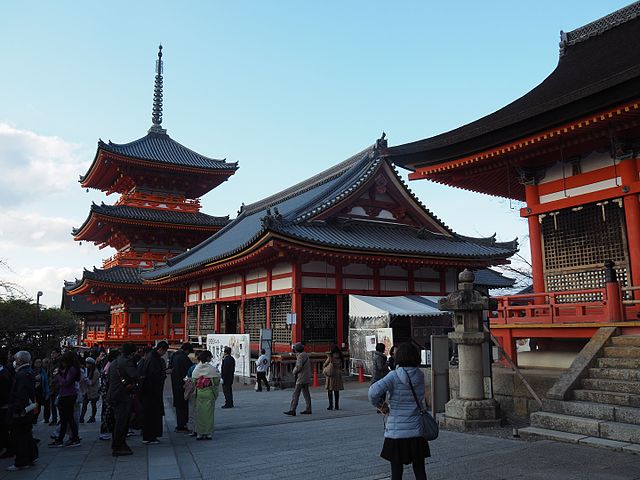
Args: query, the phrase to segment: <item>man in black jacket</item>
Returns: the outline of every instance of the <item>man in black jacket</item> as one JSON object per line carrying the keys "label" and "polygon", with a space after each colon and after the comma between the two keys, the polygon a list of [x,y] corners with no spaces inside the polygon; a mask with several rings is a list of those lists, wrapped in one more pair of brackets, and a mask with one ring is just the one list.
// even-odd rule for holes
{"label": "man in black jacket", "polygon": [[30,367],[31,359],[30,353],[26,351],[19,351],[14,355],[15,377],[9,398],[8,410],[12,431],[12,439],[16,453],[14,465],[7,468],[7,470],[18,470],[32,466],[38,457],[38,450],[37,445],[32,435],[33,413],[36,407],[35,400],[36,393],[35,384],[35,377]]}
{"label": "man in black jacket", "polygon": [[231,347],[224,347],[224,356],[222,361],[221,374],[221,378],[223,386],[223,391],[225,398],[225,404],[220,408],[234,408],[232,386],[234,380],[235,368],[235,360],[231,354]]}
{"label": "man in black jacket", "polygon": [[184,343],[181,348],[172,356],[170,364],[173,398],[173,402],[176,412],[177,425],[175,429],[176,432],[190,433],[187,424],[189,417],[188,402],[184,397],[184,390],[185,378],[189,369],[193,364],[188,355],[193,352],[193,346],[189,343]]}
{"label": "man in black jacket", "polygon": [[165,341],[160,341],[146,356],[143,361],[140,397],[143,414],[143,423],[142,427],[143,439],[143,444],[159,444],[158,437],[163,436],[163,421],[164,411],[163,394],[164,384],[166,377],[166,364],[163,358],[168,349],[168,343]]}
{"label": "man in black jacket", "polygon": [[107,394],[107,398],[110,405],[115,419],[112,436],[112,452],[113,456],[117,456],[132,455],[132,452],[126,442],[126,436],[128,432],[132,403],[132,396],[135,392],[138,383],[139,375],[135,365],[132,359],[137,348],[132,344],[124,344],[122,348],[122,354],[115,359],[109,366],[109,385]]}

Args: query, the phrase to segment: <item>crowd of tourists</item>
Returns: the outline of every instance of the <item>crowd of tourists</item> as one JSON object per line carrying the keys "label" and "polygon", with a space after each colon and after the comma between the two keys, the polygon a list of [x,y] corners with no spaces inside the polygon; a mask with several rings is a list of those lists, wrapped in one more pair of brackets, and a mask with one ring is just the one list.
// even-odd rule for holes
{"label": "crowd of tourists", "polygon": [[[186,343],[166,362],[169,345],[163,340],[154,347],[140,349],[131,344],[125,344],[119,349],[92,348],[83,352],[54,348],[46,358],[33,358],[30,352],[23,350],[0,350],[0,458],[14,458],[14,464],[8,470],[20,470],[32,466],[38,459],[40,439],[33,438],[33,427],[40,419],[53,428],[48,448],[71,448],[81,444],[79,424],[95,423],[100,402],[100,440],[111,441],[112,456],[133,455],[126,439],[141,430],[143,445],[157,445],[163,435],[164,402],[163,394],[166,377],[170,375],[176,419],[175,432],[188,434],[199,440],[212,440],[215,419],[215,406],[221,385],[224,398],[223,408],[234,408],[233,385],[235,373],[235,362],[230,348],[226,346],[220,368],[212,363],[213,357],[210,351],[201,351],[196,356],[192,344]],[[402,478],[403,465],[412,463],[416,479],[425,478],[424,461],[429,454],[428,444],[420,434],[414,397],[424,398],[424,380],[420,371],[418,351],[410,344],[400,345],[395,355],[385,356],[385,344],[377,344],[373,360],[372,384],[369,390],[370,401],[386,416],[385,439],[381,456],[391,462],[392,479]],[[298,343],[292,347],[297,359],[294,367],[295,387],[287,415],[296,416],[300,394],[305,398],[305,409],[299,413],[308,415],[312,413],[311,397],[309,389],[312,379],[311,361],[302,344]],[[322,367],[328,402],[327,410],[340,410],[340,391],[344,389],[342,375],[344,360],[341,350],[333,345]],[[270,366],[270,357],[262,350],[256,362],[257,379],[255,391],[271,390],[267,376]]]}

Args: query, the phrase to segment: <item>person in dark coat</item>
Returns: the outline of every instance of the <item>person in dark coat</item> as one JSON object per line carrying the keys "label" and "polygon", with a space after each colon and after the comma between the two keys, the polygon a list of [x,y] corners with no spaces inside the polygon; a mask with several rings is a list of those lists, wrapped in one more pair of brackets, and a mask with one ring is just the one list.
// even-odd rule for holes
{"label": "person in dark coat", "polygon": [[9,421],[10,419],[8,414],[9,400],[13,379],[8,369],[6,368],[8,360],[8,352],[5,350],[0,350],[0,458],[12,456],[12,450],[9,437]]}
{"label": "person in dark coat", "polygon": [[135,350],[135,346],[131,344],[124,344],[120,355],[114,358],[109,365],[108,376],[109,374],[109,381],[107,395],[107,402],[110,406],[114,417],[114,421],[113,432],[111,437],[112,451],[112,456],[119,456],[129,455],[133,454],[126,442],[126,437],[129,427],[129,421],[131,410],[132,396],[135,392],[139,378],[138,370],[132,360]]}
{"label": "person in dark coat", "polygon": [[231,347],[224,347],[224,356],[222,361],[221,374],[221,379],[223,386],[223,391],[225,398],[225,404],[220,408],[232,408],[234,407],[232,386],[235,374],[235,360],[231,354]]}
{"label": "person in dark coat", "polygon": [[185,378],[193,363],[188,355],[193,352],[193,346],[188,342],[183,344],[181,348],[172,356],[170,364],[173,399],[173,404],[176,410],[176,418],[177,424],[175,431],[179,433],[191,433],[187,426],[189,415],[188,401],[185,399],[184,390]]}
{"label": "person in dark coat", "polygon": [[10,471],[31,467],[38,458],[38,450],[37,445],[32,435],[33,415],[37,406],[35,402],[36,396],[35,377],[30,367],[31,359],[30,353],[26,351],[20,351],[15,354],[14,363],[16,372],[13,385],[9,396],[8,413],[11,422],[12,440],[15,447],[16,456],[13,465],[6,469]]}
{"label": "person in dark coat", "polygon": [[163,394],[164,384],[166,377],[166,365],[163,357],[167,352],[169,344],[165,341],[161,341],[145,356],[142,371],[140,398],[143,414],[142,425],[143,443],[148,444],[159,444],[158,437],[163,436],[163,419],[164,413]]}

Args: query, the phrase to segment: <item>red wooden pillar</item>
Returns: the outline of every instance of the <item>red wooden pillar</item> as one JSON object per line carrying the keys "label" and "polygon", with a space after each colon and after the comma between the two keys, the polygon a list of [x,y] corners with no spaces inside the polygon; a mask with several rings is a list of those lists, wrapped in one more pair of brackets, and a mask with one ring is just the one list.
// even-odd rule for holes
{"label": "red wooden pillar", "polygon": [[238,314],[240,323],[239,330],[240,333],[243,334],[245,333],[244,328],[244,305],[246,290],[246,276],[244,272],[240,273],[241,279],[241,299],[239,307],[239,311]]}
{"label": "red wooden pillar", "polygon": [[344,344],[344,307],[344,300],[343,295],[339,294],[335,295],[336,303],[336,330],[337,328],[336,337],[336,342],[338,347],[342,348]]}
{"label": "red wooden pillar", "polygon": [[220,333],[220,317],[219,312],[220,308],[219,307],[219,303],[216,301],[214,304],[214,332],[216,333]]}
{"label": "red wooden pillar", "polygon": [[187,342],[189,341],[188,335],[188,331],[187,318],[188,320],[187,312],[188,290],[188,286],[187,288],[187,293],[186,300],[184,306],[184,312],[183,323],[184,327],[183,332],[184,341]]}
{"label": "red wooden pillar", "polygon": [[272,270],[270,265],[267,269],[266,292],[266,303],[265,307],[266,311],[265,313],[266,327],[267,329],[271,328],[270,308],[272,285]]}
{"label": "red wooden pillar", "polygon": [[380,295],[381,282],[380,279],[380,268],[374,266],[373,271],[373,286],[374,294],[379,295]]}
{"label": "red wooden pillar", "polygon": [[[512,335],[511,329],[492,329],[491,333],[498,339],[503,349],[507,355],[511,358],[515,365],[517,365],[517,350],[515,341]],[[504,364],[508,365],[506,358],[502,357],[501,360]]]}
{"label": "red wooden pillar", "polygon": [[[528,217],[529,236],[531,255],[531,259],[533,282],[533,289],[534,293],[540,293],[545,291],[543,263],[541,231],[538,215],[533,215]],[[539,205],[539,200],[538,185],[525,185],[526,204],[530,208]]]}
{"label": "red wooden pillar", "polygon": [[197,306],[197,315],[196,319],[197,323],[197,335],[199,335],[201,334],[200,329],[200,324],[201,310],[201,306],[199,303]]}
{"label": "red wooden pillar", "polygon": [[[631,274],[630,278],[633,286],[640,286],[640,206],[637,193],[624,196],[624,207],[630,266]],[[628,187],[638,182],[638,169],[636,159],[625,159],[620,164],[620,169],[622,184]],[[634,297],[637,298],[640,292],[634,292]]]}
{"label": "red wooden pillar", "polygon": [[416,295],[415,288],[414,269],[412,268],[407,267],[408,288],[408,289],[409,294]]}
{"label": "red wooden pillar", "polygon": [[302,304],[301,281],[301,269],[297,260],[291,264],[293,270],[292,281],[292,313],[296,313],[296,323],[292,329],[292,343],[297,343],[303,341],[302,334]]}

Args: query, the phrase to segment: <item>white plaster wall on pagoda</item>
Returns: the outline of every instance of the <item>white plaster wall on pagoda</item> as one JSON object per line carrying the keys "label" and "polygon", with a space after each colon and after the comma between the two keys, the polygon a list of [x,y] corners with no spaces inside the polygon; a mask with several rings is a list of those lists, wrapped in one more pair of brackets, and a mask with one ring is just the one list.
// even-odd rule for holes
{"label": "white plaster wall on pagoda", "polygon": [[[609,152],[591,152],[590,154],[580,159],[580,172],[585,173],[604,168],[613,166],[613,160]],[[559,180],[573,176],[573,170],[572,163],[569,161],[562,162],[560,161],[546,168],[544,178],[541,179],[539,183],[543,184]]]}
{"label": "white plaster wall on pagoda", "polygon": [[453,268],[448,268],[445,273],[445,284],[446,292],[452,292],[458,289],[458,274],[457,270]]}
{"label": "white plaster wall on pagoda", "polygon": [[440,292],[440,283],[438,282],[418,281],[414,281],[414,288],[416,292],[425,293]]}
{"label": "white plaster wall on pagoda", "polygon": [[392,265],[390,266],[385,266],[380,269],[380,276],[386,276],[401,277],[408,278],[408,271],[401,267]]}
{"label": "white plaster wall on pagoda", "polygon": [[349,212],[349,214],[353,215],[362,216],[367,216],[367,215],[363,207],[358,206],[354,206]]}
{"label": "white plaster wall on pagoda", "polygon": [[396,291],[408,292],[408,282],[400,280],[392,280],[380,279],[380,287],[382,291]]}
{"label": "white plaster wall on pagoda", "polygon": [[372,275],[374,270],[365,264],[350,264],[343,267],[343,274],[362,275]]}
{"label": "white plaster wall on pagoda", "polygon": [[336,282],[334,277],[316,277],[302,276],[302,288],[328,289],[336,289]]}
{"label": "white plaster wall on pagoda", "polygon": [[439,279],[440,275],[439,271],[429,267],[422,267],[420,268],[415,270],[414,273],[414,277],[416,278],[420,278]]}
{"label": "white plaster wall on pagoda", "polygon": [[280,275],[293,272],[292,271],[292,264],[287,262],[282,262],[277,264],[272,267],[272,275]]}
{"label": "white plaster wall on pagoda", "polygon": [[335,268],[334,266],[322,261],[312,261],[302,264],[302,272],[323,273],[335,273]]}
{"label": "white plaster wall on pagoda", "polygon": [[219,293],[219,297],[224,298],[238,296],[242,295],[242,288],[241,283],[242,279],[241,275],[237,274],[232,274],[220,278],[219,286],[220,284]]}
{"label": "white plaster wall on pagoda", "polygon": [[199,299],[200,291],[200,287],[198,283],[194,283],[189,286],[188,291],[188,302],[197,302]]}
{"label": "white plaster wall on pagoda", "polygon": [[259,269],[254,269],[247,272],[245,276],[246,281],[247,280],[255,280],[261,278],[265,278],[266,280],[267,274],[267,270],[263,268],[257,268]]}
{"label": "white plaster wall on pagoda", "polygon": [[267,285],[266,281],[260,281],[262,282],[250,283],[246,284],[245,289],[246,294],[249,294],[262,293],[267,291]]}
{"label": "white plaster wall on pagoda", "polygon": [[201,300],[212,300],[216,298],[215,282],[213,280],[209,280],[202,283],[201,296]]}
{"label": "white plaster wall on pagoda", "polygon": [[376,218],[384,219],[388,219],[392,220],[395,218],[393,214],[389,211],[384,209],[380,211]]}
{"label": "white plaster wall on pagoda", "polygon": [[597,182],[586,185],[559,191],[549,194],[540,196],[540,203],[542,204],[570,197],[573,197],[606,189],[622,185],[621,177],[617,177]]}
{"label": "white plaster wall on pagoda", "polygon": [[272,290],[282,290],[291,289],[293,285],[292,282],[292,277],[288,277],[284,278],[272,279]]}
{"label": "white plaster wall on pagoda", "polygon": [[349,278],[343,278],[343,288],[349,290],[373,290],[373,279]]}

